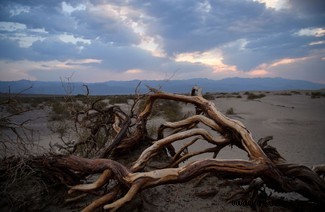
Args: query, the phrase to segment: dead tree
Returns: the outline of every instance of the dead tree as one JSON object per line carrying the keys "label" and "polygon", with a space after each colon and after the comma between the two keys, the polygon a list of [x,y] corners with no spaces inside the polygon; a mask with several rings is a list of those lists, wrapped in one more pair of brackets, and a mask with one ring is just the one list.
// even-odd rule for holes
{"label": "dead tree", "polygon": [[[212,102],[205,99],[200,95],[191,96],[166,93],[158,91],[147,95],[147,100],[142,111],[133,117],[125,118],[117,131],[116,140],[119,140],[114,145],[113,150],[126,149],[142,143],[146,137],[147,120],[152,111],[154,102],[159,99],[164,99],[193,104],[200,113],[176,122],[168,122],[159,127],[158,139],[145,149],[134,163],[128,167],[114,160],[105,158],[89,159],[72,155],[53,155],[49,157],[41,157],[34,160],[55,170],[55,175],[60,178],[60,169],[64,169],[65,173],[77,173],[82,176],[95,173],[102,173],[96,182],[89,184],[80,184],[72,186],[69,193],[77,191],[88,193],[105,187],[113,181],[115,182],[106,193],[86,207],[82,211],[92,211],[97,208],[102,207],[107,210],[115,211],[126,203],[133,199],[138,192],[144,189],[164,184],[179,183],[187,181],[205,173],[211,173],[244,180],[250,185],[248,189],[236,192],[233,197],[239,198],[264,184],[268,187],[281,192],[297,192],[315,202],[324,203],[325,197],[325,182],[318,174],[307,167],[286,162],[275,149],[266,143],[272,138],[266,138],[256,142],[247,128],[240,122],[223,115]],[[218,152],[227,145],[234,145],[248,153],[248,160],[237,159],[225,160],[217,159]],[[159,154],[167,148],[171,153],[170,165],[152,170],[147,166],[155,155]],[[178,165],[189,158],[206,152],[214,152],[213,158],[194,161],[182,166]],[[210,142],[213,147],[194,152],[184,151],[195,142]],[[178,151],[173,150],[173,143],[186,138],[193,138]],[[210,131],[198,127],[199,122],[209,127]]]}
{"label": "dead tree", "polygon": [[[214,103],[204,99],[201,95],[193,96],[157,92],[148,95],[147,101],[143,110],[136,117],[132,134],[121,139],[119,143],[115,148],[129,147],[142,141],[145,132],[147,119],[151,112],[154,102],[158,99],[165,99],[194,104],[205,115],[197,115],[175,122],[167,122],[159,128],[159,139],[153,142],[151,146],[145,149],[131,167],[127,167],[113,160],[107,159],[89,159],[73,156],[58,156],[50,158],[52,166],[66,167],[75,172],[84,173],[102,173],[98,180],[91,184],[82,184],[73,186],[70,191],[81,191],[88,192],[105,186],[111,179],[115,179],[117,183],[110,191],[86,207],[83,211],[89,211],[102,206],[106,209],[114,211],[129,201],[141,190],[163,184],[184,182],[204,173],[211,173],[222,174],[238,178],[248,178],[251,185],[256,184],[256,178],[260,179],[259,185],[265,184],[276,191],[287,192],[297,192],[314,201],[324,203],[325,195],[325,181],[312,170],[304,166],[287,163],[267,142],[270,138],[255,142],[249,130],[240,122],[225,116],[218,110]],[[170,165],[160,169],[148,170],[147,166],[151,159],[162,150],[170,146],[174,142],[186,138],[194,138],[191,142],[184,146],[189,146],[196,142],[209,142],[215,147],[195,152],[184,152],[184,148],[173,154]],[[220,150],[227,145],[234,145],[247,152],[249,160],[221,160],[215,158]],[[206,152],[214,152],[214,158],[200,160],[178,167],[180,163],[193,156]],[[196,127],[199,122],[211,128],[212,132]],[[168,135],[164,135],[166,128],[175,130]],[[243,196],[247,191],[241,191],[235,195]]]}

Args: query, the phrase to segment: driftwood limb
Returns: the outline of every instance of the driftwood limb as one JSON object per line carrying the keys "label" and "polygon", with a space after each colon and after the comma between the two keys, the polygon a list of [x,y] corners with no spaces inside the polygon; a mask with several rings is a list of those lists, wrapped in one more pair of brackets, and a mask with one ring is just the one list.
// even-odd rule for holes
{"label": "driftwood limb", "polygon": [[[124,138],[124,141],[128,139],[133,139],[133,143],[140,142],[136,140],[143,138],[147,119],[151,113],[154,102],[158,99],[167,99],[194,104],[204,115],[197,115],[175,122],[168,122],[162,125],[159,129],[159,139],[146,149],[142,153],[139,157],[129,169],[113,161],[101,159],[86,160],[81,164],[96,163],[90,166],[92,171],[102,172],[100,169],[111,170],[113,176],[120,184],[129,188],[128,192],[121,198],[103,207],[106,209],[116,210],[124,204],[132,199],[136,193],[140,190],[150,187],[168,183],[183,182],[205,173],[213,173],[229,175],[241,178],[248,177],[253,180],[248,192],[264,182],[268,187],[285,192],[295,191],[315,201],[323,202],[325,198],[324,187],[324,180],[311,170],[301,166],[296,166],[284,163],[285,161],[275,149],[266,143],[271,139],[270,137],[260,140],[259,143],[255,142],[249,130],[239,121],[228,118],[219,111],[213,103],[205,99],[201,95],[189,96],[159,92],[149,94],[146,104],[143,110],[136,118],[136,127],[132,134],[131,138]],[[217,153],[228,144],[236,145],[248,153],[249,160],[229,160],[207,159],[192,162],[176,169],[175,167],[179,164],[194,155],[209,152],[213,152]],[[163,169],[144,172],[142,170],[154,156],[158,154],[160,150],[171,145],[176,141],[191,137],[195,138],[175,154],[170,166]],[[184,150],[199,138],[216,146],[195,152],[184,152]],[[207,130],[200,128],[194,128],[198,123],[202,123],[218,134],[220,138],[213,136]],[[165,137],[163,131],[168,128],[171,129],[179,129],[185,131],[175,131]],[[96,171],[95,167],[102,167]],[[259,177],[258,184],[255,177]],[[304,183],[303,178],[309,180]],[[76,160],[85,160],[78,158],[74,158]],[[123,139],[120,144],[123,146]],[[61,160],[71,160],[71,158]]]}
{"label": "driftwood limb", "polygon": [[[116,210],[129,201],[141,190],[162,184],[184,182],[206,173],[229,176],[245,179],[249,179],[250,185],[247,191],[238,192],[234,195],[238,198],[250,192],[256,193],[256,189],[265,184],[269,187],[282,192],[288,192],[295,191],[317,202],[323,202],[325,198],[325,182],[313,171],[305,167],[286,163],[279,153],[266,143],[273,137],[262,138],[258,143],[254,141],[250,132],[241,122],[228,118],[219,111],[213,103],[205,99],[200,95],[188,96],[160,92],[149,94],[144,108],[136,117],[133,130],[130,137],[125,136],[115,148],[125,148],[141,141],[145,135],[146,123],[156,99],[165,99],[194,104],[204,115],[197,115],[178,121],[165,123],[159,129],[157,141],[143,151],[139,157],[130,168],[110,159],[87,159],[71,156],[59,158],[56,163],[61,163],[75,171],[87,172],[104,172],[95,183],[87,185],[78,185],[71,188],[72,190],[87,191],[100,188],[111,179],[116,179],[119,185],[127,189],[120,199],[116,199],[115,191],[110,192],[91,204],[91,209],[102,206],[106,200],[111,203],[105,205],[104,209]],[[216,156],[221,149],[229,144],[237,146],[248,153],[249,160],[237,160],[203,159],[186,164],[180,168],[176,166],[193,156],[207,152],[214,152]],[[175,142],[187,138],[194,138],[173,155],[170,165],[164,168],[150,171],[143,171],[152,158],[159,153],[161,149],[167,148]],[[211,143],[214,147],[192,152],[188,152],[187,148],[198,140]],[[218,134],[214,136],[208,131],[201,128],[195,128],[200,122]],[[165,129],[176,129],[170,134],[164,135]],[[123,125],[119,132],[120,133],[130,125]]]}
{"label": "driftwood limb", "polygon": [[[83,211],[92,211],[100,207],[113,211],[121,207],[126,203],[132,200],[137,193],[144,189],[164,184],[184,182],[204,174],[211,173],[233,179],[236,178],[244,180],[249,185],[248,190],[235,193],[237,199],[252,191],[255,197],[257,189],[263,185],[281,192],[297,192],[315,202],[324,203],[325,197],[325,181],[318,174],[324,174],[324,167],[320,166],[310,169],[304,166],[287,163],[277,150],[266,143],[273,138],[268,137],[255,142],[249,130],[239,121],[230,118],[221,113],[213,103],[203,98],[200,91],[195,88],[191,96],[166,93],[151,89],[152,93],[147,95],[147,99],[144,108],[139,113],[128,116],[119,109],[111,107],[104,116],[104,122],[115,134],[112,143],[103,151],[102,158],[95,158],[89,159],[73,155],[61,156],[54,156],[42,158],[42,164],[48,165],[58,173],[60,169],[68,170],[68,173],[77,173],[83,176],[96,173],[102,173],[96,182],[89,184],[73,185],[68,193],[75,191],[88,192],[103,188],[113,181],[116,183],[99,198],[86,207]],[[153,109],[154,102],[159,99],[172,100],[192,104],[196,107],[196,115],[174,122],[168,122],[161,125],[158,130],[158,137],[150,146],[143,150],[139,157],[129,167],[111,159],[107,159],[112,151],[126,150],[142,143],[147,139],[147,121]],[[170,162],[166,167],[150,170],[148,165],[154,156],[161,154],[166,149],[173,150],[173,143],[187,138],[191,138],[190,142],[184,143],[182,148],[170,154]],[[228,145],[234,145],[248,153],[248,160],[233,159],[225,160],[215,158],[221,149]],[[207,158],[191,162],[178,167],[182,163],[191,157],[207,152],[214,152],[213,158]],[[213,147],[191,152],[187,149],[196,142],[209,142]],[[83,124],[87,123],[90,127],[97,126],[96,120],[103,120],[99,112],[88,120],[84,119]],[[205,124],[210,130],[199,128],[200,124]],[[97,133],[96,129],[92,132]]]}

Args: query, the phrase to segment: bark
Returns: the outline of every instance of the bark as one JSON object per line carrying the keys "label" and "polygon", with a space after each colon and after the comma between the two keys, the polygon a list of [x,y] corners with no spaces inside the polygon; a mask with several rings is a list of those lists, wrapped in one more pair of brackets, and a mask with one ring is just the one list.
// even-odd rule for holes
{"label": "bark", "polygon": [[[60,170],[66,173],[77,173],[81,176],[97,173],[102,173],[94,183],[73,185],[68,193],[75,191],[88,192],[106,187],[112,180],[117,183],[103,195],[86,207],[83,211],[92,211],[100,207],[112,211],[116,210],[131,200],[139,191],[162,184],[181,183],[207,173],[212,173],[230,178],[248,179],[249,189],[235,194],[243,197],[248,192],[256,192],[259,187],[264,184],[271,188],[281,192],[297,192],[315,202],[324,203],[325,197],[325,180],[318,175],[324,174],[324,166],[317,166],[313,170],[301,165],[287,163],[275,149],[267,144],[272,138],[268,137],[256,142],[247,128],[240,122],[223,115],[212,102],[205,99],[196,90],[192,90],[193,96],[164,93],[159,91],[149,94],[144,109],[137,115],[128,117],[116,110],[114,121],[110,124],[117,134],[113,142],[104,152],[101,158],[95,158],[89,159],[72,155],[64,156],[56,155],[42,158],[42,165],[50,167],[60,176]],[[142,143],[146,137],[147,120],[152,111],[154,103],[157,99],[167,99],[195,105],[197,114],[183,120],[175,122],[168,122],[160,126],[158,132],[158,138],[150,146],[146,148],[130,168],[116,161],[107,158],[111,151],[126,150]],[[221,149],[228,145],[235,145],[247,152],[249,159],[245,160],[234,159],[224,160],[215,158]],[[171,160],[168,166],[149,171],[148,165],[152,159],[166,149],[171,152]],[[207,152],[214,152],[214,158],[198,160],[179,167],[180,163],[194,156]],[[196,142],[209,142],[213,147],[188,153],[188,148]],[[184,139],[192,137],[192,141],[188,142],[177,152],[173,150],[173,143]],[[210,130],[197,127],[199,123],[209,126]],[[113,117],[113,108],[108,116]],[[167,129],[172,129],[172,133],[166,133]]]}
{"label": "bark", "polygon": [[[174,168],[167,168],[150,171],[134,172],[121,164],[109,159],[88,159],[75,156],[62,156],[52,159],[51,163],[58,167],[69,167],[70,170],[77,171],[81,173],[94,173],[103,172],[98,181],[90,185],[87,184],[77,185],[71,188],[71,190],[87,191],[97,189],[101,187],[111,179],[116,179],[120,186],[127,188],[128,190],[121,199],[116,199],[111,203],[105,205],[103,209],[108,209],[112,211],[116,210],[128,202],[140,191],[147,188],[164,184],[177,183],[181,183],[187,181],[205,173],[214,173],[220,175],[224,174],[228,176],[244,178],[253,178],[260,177],[268,187],[277,189],[278,191],[297,192],[315,201],[324,203],[325,193],[325,187],[324,180],[311,170],[306,167],[292,164],[277,164],[276,167],[285,176],[282,183],[286,186],[281,189],[275,188],[273,183],[279,181],[276,179],[270,179],[270,167],[257,161],[241,160],[229,160],[207,159],[192,162],[182,167]],[[103,205],[107,200],[111,201],[116,197],[117,191],[115,186],[111,191],[92,203],[87,209],[93,209]],[[248,190],[255,186],[256,182],[254,181]],[[269,179],[267,183],[264,179]]]}
{"label": "bark", "polygon": [[[141,190],[154,186],[170,183],[178,183],[187,181],[205,173],[215,173],[219,175],[253,179],[249,191],[256,187],[256,178],[260,179],[258,186],[262,183],[278,191],[287,192],[295,191],[315,201],[324,202],[325,197],[324,190],[324,180],[311,170],[305,167],[286,163],[284,159],[278,153],[275,148],[271,147],[266,143],[271,139],[270,137],[260,140],[259,143],[255,142],[250,132],[241,122],[229,118],[222,114],[213,103],[205,99],[201,95],[189,96],[157,92],[149,95],[145,106],[142,112],[137,116],[135,124],[137,125],[131,136],[120,141],[118,148],[127,148],[135,144],[140,142],[144,135],[147,120],[152,110],[154,102],[158,99],[167,99],[194,104],[201,114],[206,115],[197,115],[175,122],[168,122],[159,127],[158,140],[142,152],[142,153],[130,168],[109,159],[85,159],[72,156],[60,158],[57,163],[67,166],[76,171],[89,172],[103,172],[103,174],[96,183],[89,185],[77,185],[71,189],[82,191],[96,189],[102,186],[111,178],[117,179],[118,183],[129,189],[121,199],[109,199],[113,202],[104,206],[104,209],[116,210],[124,204],[129,201]],[[182,167],[176,167],[182,162],[193,156],[206,152],[214,152],[216,156],[221,149],[230,144],[235,145],[247,152],[250,160],[229,160],[207,159],[196,161],[188,164]],[[190,137],[195,139],[184,146],[184,148],[174,153],[173,158],[169,166],[164,168],[151,171],[144,171],[144,169],[153,157],[158,154],[161,150],[172,146],[173,142]],[[198,141],[203,142],[209,142],[216,147],[194,152],[186,152],[187,147]],[[198,123],[202,123],[211,128],[219,136],[214,136],[206,130],[201,128],[196,128]],[[167,128],[176,130],[165,137],[164,132]],[[102,200],[101,203],[93,203],[92,207],[102,205]],[[110,197],[114,194],[106,194]]]}

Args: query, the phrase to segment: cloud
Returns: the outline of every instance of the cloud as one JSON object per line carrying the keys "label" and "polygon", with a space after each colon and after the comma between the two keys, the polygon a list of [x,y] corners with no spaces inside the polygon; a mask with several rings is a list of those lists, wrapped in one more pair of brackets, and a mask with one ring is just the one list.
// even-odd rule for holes
{"label": "cloud", "polygon": [[322,41],[318,41],[312,42],[307,45],[309,45],[313,46],[314,45],[320,45],[325,44],[325,42],[323,39]]}
{"label": "cloud", "polygon": [[[181,79],[197,77],[218,78],[234,76],[284,76],[307,77],[306,79],[316,79],[312,74],[308,75],[308,69],[314,63],[313,73],[323,77],[320,71],[324,69],[323,57],[325,29],[324,4],[322,0],[249,0],[245,1],[231,0],[227,1],[215,0],[144,1],[136,0],[131,1],[83,0],[60,1],[56,0],[36,0],[32,1],[18,0],[3,0],[0,7],[0,49],[1,73],[16,79],[13,74],[23,78],[57,80],[59,76],[75,72],[74,77],[88,81],[118,79],[124,80],[133,78],[144,79],[164,78],[166,76],[172,76],[176,79]],[[10,74],[5,74],[5,69],[11,70]],[[297,70],[295,76],[294,66]]]}
{"label": "cloud", "polygon": [[270,63],[265,63],[260,65],[254,69],[253,69],[246,73],[251,76],[272,77],[282,77],[292,79],[301,79],[308,80],[321,83],[325,83],[325,74],[323,70],[325,66],[325,60],[323,59],[325,55],[325,51],[317,51],[312,54],[308,56],[304,57],[294,58],[283,58],[279,60],[274,61]]}
{"label": "cloud", "polygon": [[[16,80],[26,79],[31,80],[37,80],[38,78],[29,74],[29,67],[33,67],[32,66],[29,61],[28,63],[27,61],[12,62],[1,60],[0,61],[0,72],[1,80],[7,81]],[[24,67],[28,67],[28,69],[27,69]]]}
{"label": "cloud", "polygon": [[300,36],[308,36],[321,37],[325,36],[325,28],[303,28],[305,29],[300,29],[299,31],[294,34],[296,34]]}
{"label": "cloud", "polygon": [[196,64],[200,64],[208,67],[211,68],[213,73],[219,74],[223,72],[227,73],[237,71],[237,70],[236,66],[232,66],[228,65],[223,62],[223,58],[221,50],[216,48],[216,49],[209,50],[204,52],[197,52],[199,51],[193,52],[183,53],[175,55],[175,61],[178,62],[187,62]]}
{"label": "cloud", "polygon": [[[161,35],[164,39],[163,46],[168,55],[185,52],[202,51],[215,47],[223,43],[238,39],[243,35],[241,24],[254,27],[251,21],[256,21],[256,13],[262,13],[265,9],[258,4],[245,1],[236,2],[232,1],[205,1],[201,2],[197,1],[183,1],[174,2],[170,1],[157,1],[156,3],[147,5],[144,7],[144,11],[150,16],[155,17],[146,23],[150,26],[149,33],[153,35]],[[261,18],[259,20],[261,25],[264,23]],[[240,14],[240,18],[235,18],[239,16]]]}
{"label": "cloud", "polygon": [[214,49],[212,50],[211,50],[203,52],[195,51],[197,52],[192,52],[182,53],[175,55],[175,61],[189,62],[192,63],[200,63],[206,65],[215,66],[213,65],[218,65],[222,63],[222,54],[218,49]]}
{"label": "cloud", "polygon": [[269,8],[277,10],[287,9],[289,8],[289,4],[288,0],[254,0],[252,1],[256,1],[260,3],[265,4],[266,7]]}
{"label": "cloud", "polygon": [[299,14],[302,16],[319,16],[319,15],[324,17],[325,6],[325,2],[322,0],[311,0],[307,1],[303,0],[289,0],[289,4],[294,13]]}
{"label": "cloud", "polygon": [[270,73],[266,70],[262,69],[254,69],[256,70],[252,70],[248,72],[248,75],[255,77],[263,77],[268,75]]}
{"label": "cloud", "polygon": [[138,74],[143,72],[143,70],[139,69],[130,69],[126,71],[125,72],[125,73],[130,74]]}
{"label": "cloud", "polygon": [[270,68],[279,66],[284,65],[293,64],[298,62],[307,60],[309,58],[307,57],[303,57],[301,58],[286,58],[282,59],[270,64],[269,66]]}
{"label": "cloud", "polygon": [[38,40],[44,40],[43,35],[48,33],[42,29],[28,29],[25,24],[10,22],[0,22],[0,31],[3,32],[0,36],[0,38],[4,40],[7,39],[12,41],[16,41],[20,47],[29,48],[32,44],[32,43]]}

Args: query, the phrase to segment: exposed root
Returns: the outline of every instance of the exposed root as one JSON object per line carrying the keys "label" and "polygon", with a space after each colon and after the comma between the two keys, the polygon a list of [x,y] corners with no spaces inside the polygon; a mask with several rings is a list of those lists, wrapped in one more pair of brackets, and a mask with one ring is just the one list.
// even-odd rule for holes
{"label": "exposed root", "polygon": [[[92,129],[89,139],[93,139],[103,126],[107,133],[112,132],[109,136],[114,135],[109,144],[105,144],[100,158],[89,159],[72,155],[63,156],[55,155],[38,158],[33,161],[46,168],[58,178],[67,185],[71,184],[75,175],[85,176],[96,173],[102,173],[94,183],[72,186],[69,192],[78,191],[86,193],[101,189],[104,193],[101,197],[91,203],[82,211],[92,211],[100,207],[109,210],[114,211],[133,199],[136,194],[142,190],[163,184],[180,183],[190,180],[198,176],[204,176],[211,173],[229,179],[240,179],[243,184],[250,185],[246,190],[236,191],[231,197],[235,199],[246,197],[255,199],[261,187],[265,185],[280,192],[297,192],[315,202],[324,203],[325,199],[325,181],[318,175],[325,175],[325,166],[317,166],[312,169],[299,165],[287,163],[274,147],[266,144],[273,137],[267,137],[256,142],[247,128],[240,122],[230,118],[221,113],[213,103],[203,98],[199,91],[194,89],[192,96],[164,93],[160,91],[149,94],[144,109],[135,115],[132,111],[129,116],[116,107],[108,108],[103,116],[100,111],[88,116],[83,115],[89,114],[90,110],[79,114],[78,122]],[[146,148],[130,167],[110,159],[106,159],[114,151],[125,151],[148,140],[146,125],[154,103],[158,99],[165,99],[183,102],[195,105],[197,115],[175,122],[168,122],[160,126],[157,139],[150,146]],[[227,160],[215,159],[218,153],[227,145],[234,145],[247,152],[249,160],[231,159]],[[149,164],[153,157],[160,154],[167,149],[170,154],[170,162],[168,166],[151,170]],[[213,158],[207,158],[191,162],[179,167],[180,164],[190,158],[208,152],[214,153]],[[190,146],[199,142],[209,142],[213,147],[192,152],[188,150]],[[175,150],[173,146],[174,142],[183,140],[187,138],[191,138],[190,142],[185,143],[181,149]],[[198,195],[203,197],[216,194],[218,190],[212,190]],[[199,123],[209,126],[210,130],[198,128]],[[74,148],[84,144],[79,143]],[[108,185],[114,180],[114,185]],[[171,129],[166,133],[167,129]]]}

